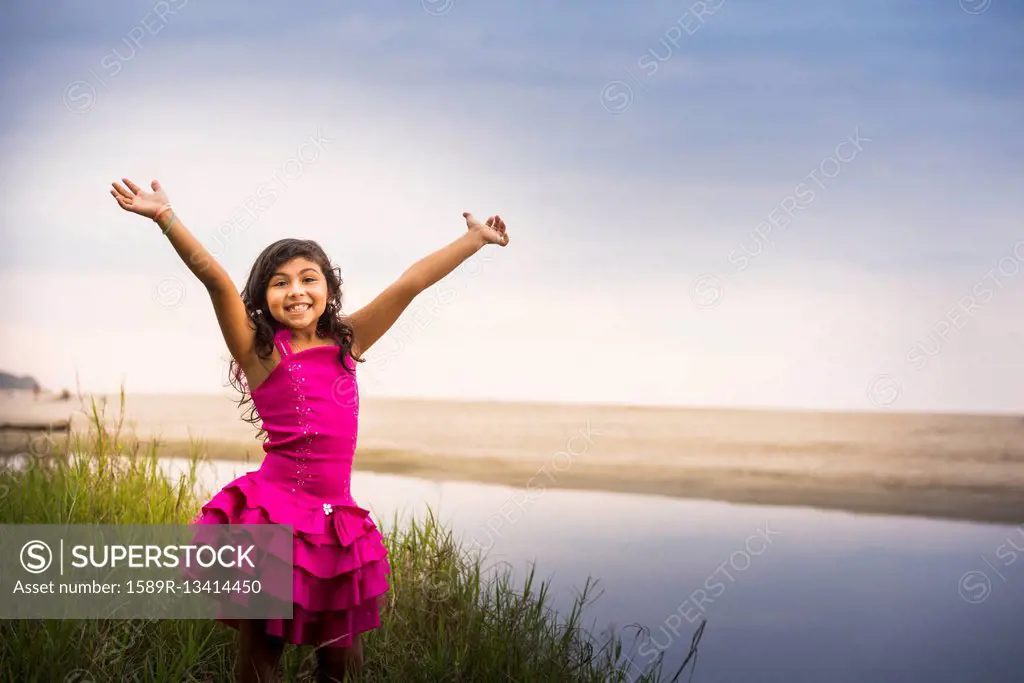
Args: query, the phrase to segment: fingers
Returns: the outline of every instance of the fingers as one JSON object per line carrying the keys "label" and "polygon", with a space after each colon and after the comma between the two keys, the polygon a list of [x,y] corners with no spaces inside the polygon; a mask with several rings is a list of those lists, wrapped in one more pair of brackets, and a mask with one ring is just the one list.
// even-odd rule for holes
{"label": "fingers", "polygon": [[126,186],[130,189],[133,194],[138,194],[141,189],[130,180],[126,178],[122,178]]}
{"label": "fingers", "polygon": [[499,244],[502,246],[506,246],[509,242],[509,237],[506,231],[506,225],[500,216],[496,216],[496,222],[495,226],[499,235]]}
{"label": "fingers", "polygon": [[131,205],[128,200],[113,190],[109,193],[115,198],[121,208],[128,210]]}
{"label": "fingers", "polygon": [[160,184],[157,180],[153,180],[151,183],[151,187],[154,191],[158,192],[162,190],[162,186]]}
{"label": "fingers", "polygon": [[499,237],[504,236],[506,231],[506,226],[504,222],[500,216],[496,215],[488,220],[488,225],[494,229],[498,233]]}
{"label": "fingers", "polygon": [[134,194],[116,182],[111,184],[118,195],[127,199],[133,198]]}
{"label": "fingers", "polygon": [[[509,243],[509,238],[506,232],[506,225],[502,218],[498,215],[493,215],[486,219],[484,226],[492,229],[497,235],[497,244],[504,246]],[[467,222],[467,226],[480,225],[470,212],[464,212],[463,215]]]}
{"label": "fingers", "polygon": [[486,218],[485,224],[487,227],[491,227],[497,230],[504,230],[505,226],[504,221],[498,215],[494,215]]}

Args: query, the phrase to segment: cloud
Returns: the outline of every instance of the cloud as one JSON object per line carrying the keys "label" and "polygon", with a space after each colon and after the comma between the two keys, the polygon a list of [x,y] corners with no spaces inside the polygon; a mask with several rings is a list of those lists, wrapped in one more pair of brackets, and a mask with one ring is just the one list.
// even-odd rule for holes
{"label": "cloud", "polygon": [[[189,2],[162,30],[130,50],[124,40],[149,9],[125,4],[113,20],[68,4],[41,15],[18,5],[20,66],[0,71],[5,87],[20,94],[0,120],[5,236],[0,279],[14,290],[30,281],[56,303],[77,294],[76,315],[66,322],[46,310],[6,312],[0,321],[13,343],[3,360],[22,367],[35,363],[33,335],[76,340],[77,355],[45,362],[55,383],[79,365],[97,385],[111,386],[114,366],[151,390],[218,390],[221,341],[207,301],[158,232],[117,209],[106,190],[120,176],[164,182],[185,222],[220,258],[240,287],[261,247],[284,235],[317,238],[344,269],[352,307],[363,303],[421,257],[459,235],[462,211],[501,212],[513,227],[513,242],[427,330],[418,331],[374,392],[649,402],[867,406],[863,387],[891,358],[900,359],[1019,238],[1021,137],[1013,127],[1023,111],[1013,65],[1001,76],[992,65],[1020,50],[1008,40],[1017,19],[910,13],[874,5],[810,4],[793,13],[730,0],[648,77],[636,61],[660,42],[683,11],[674,3],[655,3],[644,10],[568,3],[537,26],[538,5],[523,3],[485,10],[460,2],[442,17],[388,2],[349,13],[316,3],[303,12],[265,3],[249,9]],[[1001,294],[946,343],[896,407],[1019,407],[1013,388],[1024,376],[1009,341],[1022,335],[1007,312],[1019,305],[1019,278],[1009,278]],[[118,338],[177,348],[180,325],[201,352],[165,377],[150,375],[144,357],[109,357],[96,331],[99,319]],[[857,128],[872,139],[784,228],[763,226]],[[635,78],[631,107],[616,117],[601,107],[600,90],[610,80]],[[725,283],[725,299],[712,311],[693,305],[694,281],[707,274]],[[255,192],[271,184],[276,200],[247,228],[232,220]],[[187,285],[186,302],[171,314],[154,302],[171,276]],[[285,168],[302,144],[319,133],[332,140],[314,162]],[[477,359],[482,372],[452,376],[445,358]],[[99,312],[111,296],[124,297],[130,317]],[[757,250],[743,271],[729,257]]]}

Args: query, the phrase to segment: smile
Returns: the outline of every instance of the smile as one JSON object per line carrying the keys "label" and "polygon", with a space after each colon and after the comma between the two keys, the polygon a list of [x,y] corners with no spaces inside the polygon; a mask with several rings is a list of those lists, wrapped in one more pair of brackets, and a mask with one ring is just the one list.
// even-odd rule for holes
{"label": "smile", "polygon": [[285,307],[285,311],[292,313],[299,313],[304,312],[310,308],[311,308],[310,304],[300,303]]}

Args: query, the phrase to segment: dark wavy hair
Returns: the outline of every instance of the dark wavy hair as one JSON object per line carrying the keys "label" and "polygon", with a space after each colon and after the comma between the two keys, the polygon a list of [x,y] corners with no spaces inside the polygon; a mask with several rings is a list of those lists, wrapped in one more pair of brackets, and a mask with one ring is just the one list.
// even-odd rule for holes
{"label": "dark wavy hair", "polygon": [[[283,325],[274,319],[267,304],[266,293],[271,278],[280,265],[301,257],[316,263],[324,273],[328,288],[326,309],[317,322],[317,333],[319,337],[331,340],[340,347],[339,359],[346,371],[353,374],[346,361],[347,356],[355,362],[366,362],[361,358],[356,358],[352,353],[354,329],[344,320],[342,313],[342,280],[339,268],[333,265],[317,241],[286,238],[273,243],[264,249],[253,264],[241,296],[255,330],[255,351],[260,359],[272,359],[275,332]],[[238,407],[243,409],[248,405],[248,414],[242,418],[259,430],[258,439],[267,437],[240,365],[235,358],[231,358],[229,368],[229,383],[242,394],[238,401]]]}

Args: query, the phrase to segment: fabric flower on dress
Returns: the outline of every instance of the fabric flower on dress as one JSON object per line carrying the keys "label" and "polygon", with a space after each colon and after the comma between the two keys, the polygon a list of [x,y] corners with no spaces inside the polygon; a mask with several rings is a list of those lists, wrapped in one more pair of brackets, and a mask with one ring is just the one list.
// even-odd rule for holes
{"label": "fabric flower on dress", "polygon": [[331,504],[327,503],[323,503],[323,508],[325,515],[329,515],[331,514],[333,510]]}

